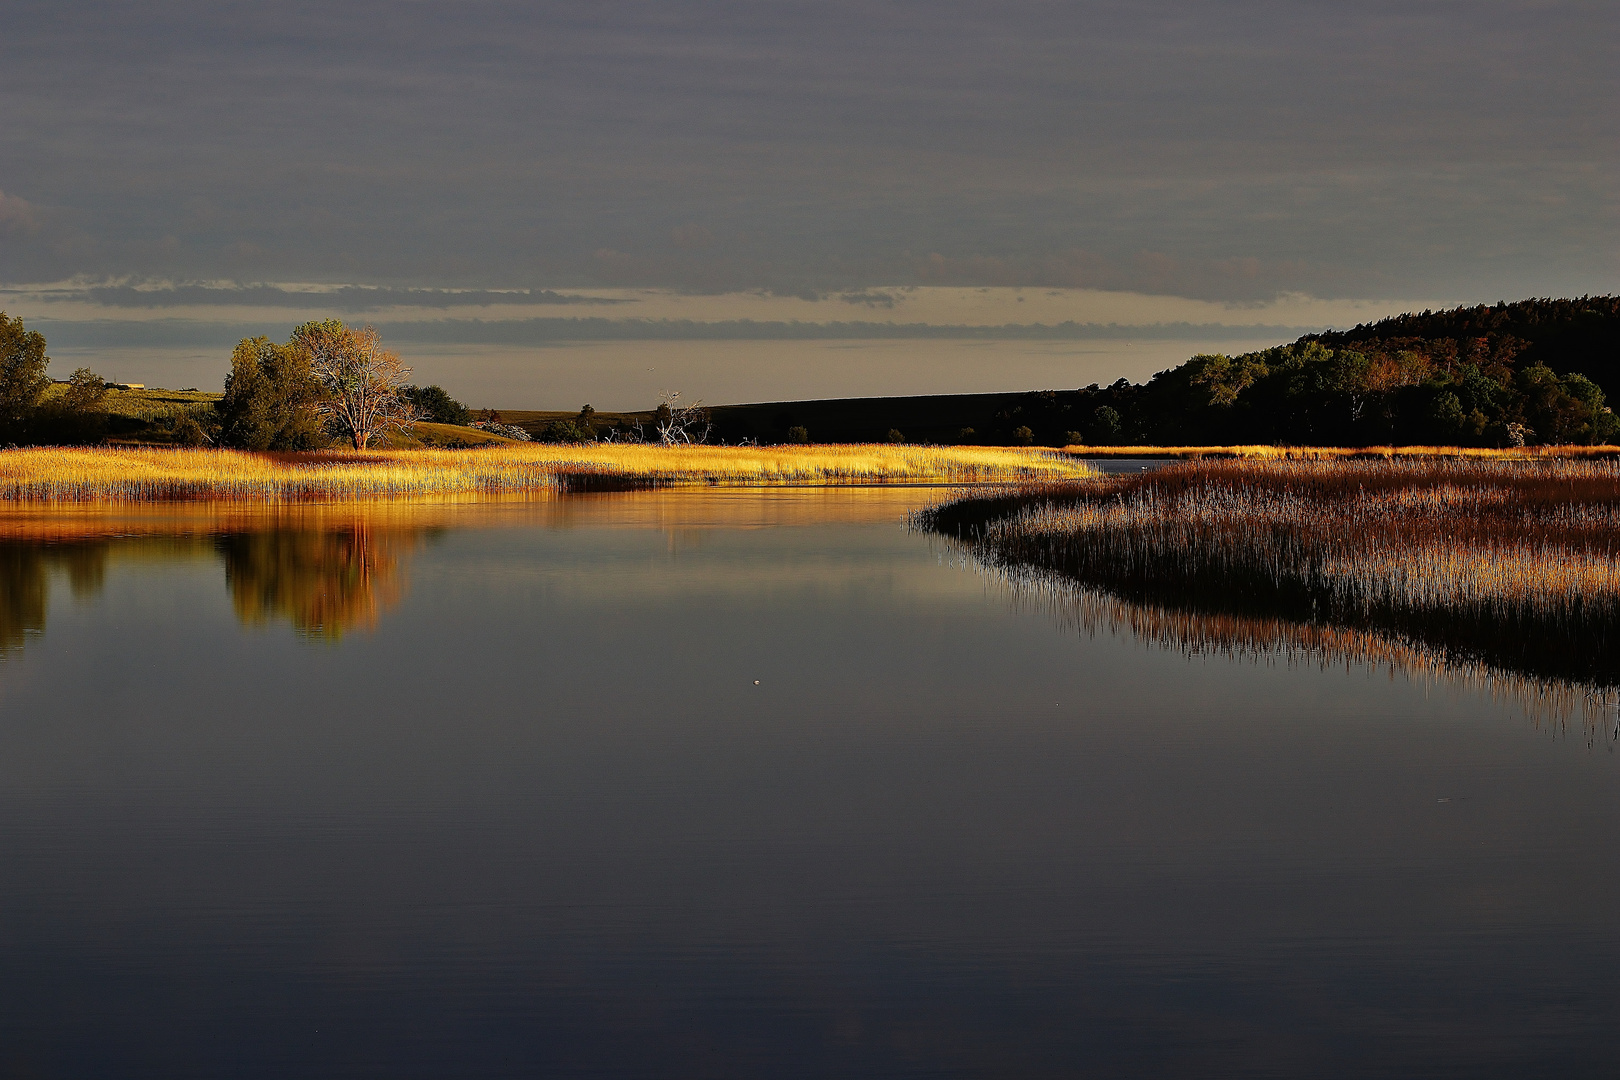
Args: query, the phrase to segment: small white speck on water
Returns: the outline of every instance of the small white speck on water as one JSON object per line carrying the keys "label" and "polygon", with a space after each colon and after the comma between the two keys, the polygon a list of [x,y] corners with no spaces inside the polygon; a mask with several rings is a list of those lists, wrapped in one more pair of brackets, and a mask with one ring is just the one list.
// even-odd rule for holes
{"label": "small white speck on water", "polygon": [[760,685],[760,680],[757,679],[753,681],[753,685],[757,686]]}

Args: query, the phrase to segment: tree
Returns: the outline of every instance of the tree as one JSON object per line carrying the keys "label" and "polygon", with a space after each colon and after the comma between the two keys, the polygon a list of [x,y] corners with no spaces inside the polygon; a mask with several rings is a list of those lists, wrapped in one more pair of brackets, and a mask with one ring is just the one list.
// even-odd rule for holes
{"label": "tree", "polygon": [[810,440],[807,426],[797,425],[789,428],[787,432],[786,441],[790,444],[797,444],[799,445],[808,444]]}
{"label": "tree", "polygon": [[661,394],[660,403],[655,411],[654,424],[661,443],[668,445],[702,443],[706,442],[712,430],[712,424],[707,411],[700,400],[686,406],[680,405],[680,394],[676,391],[666,391]]}
{"label": "tree", "polygon": [[1091,428],[1091,437],[1088,441],[1097,445],[1112,445],[1118,440],[1122,431],[1122,418],[1118,411],[1109,406],[1101,406],[1094,410]]}
{"label": "tree", "polygon": [[215,405],[221,424],[220,443],[225,446],[255,450],[301,450],[317,448],[325,442],[317,406],[322,389],[312,374],[308,352],[292,345],[278,345],[261,336],[242,340],[233,352],[231,373],[226,377],[224,397]]}
{"label": "tree", "polygon": [[454,399],[440,386],[432,385],[427,387],[407,386],[401,388],[400,394],[412,407],[420,420],[453,425],[469,425],[472,418],[470,410],[462,403]]}
{"label": "tree", "polygon": [[37,408],[34,438],[39,441],[58,443],[85,443],[97,441],[104,436],[108,419],[106,407],[107,385],[103,378],[90,369],[81,367],[72,373],[63,392],[50,398]]}
{"label": "tree", "polygon": [[347,327],[339,319],[305,323],[294,330],[290,343],[308,352],[311,373],[324,391],[316,406],[318,412],[351,439],[356,450],[365,450],[373,438],[387,430],[409,430],[417,415],[403,391],[410,371],[397,354],[382,348],[378,331],[368,325],[358,331]]}
{"label": "tree", "polygon": [[50,359],[45,355],[46,341],[41,333],[26,330],[21,318],[11,319],[0,311],[0,441],[14,441],[22,437],[49,382],[45,373]]}

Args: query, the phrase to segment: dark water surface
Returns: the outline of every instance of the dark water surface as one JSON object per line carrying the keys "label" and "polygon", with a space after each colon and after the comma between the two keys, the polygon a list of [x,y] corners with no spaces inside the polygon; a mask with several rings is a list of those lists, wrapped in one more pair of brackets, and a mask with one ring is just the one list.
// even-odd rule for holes
{"label": "dark water surface", "polygon": [[899,522],[930,493],[916,490],[591,495],[532,505],[256,512],[203,509],[0,516],[0,1008],[0,1076],[1612,1076],[1620,1005],[1620,763],[1606,734],[1535,718],[1482,692],[1358,669],[1191,659],[1124,634],[1086,633]]}

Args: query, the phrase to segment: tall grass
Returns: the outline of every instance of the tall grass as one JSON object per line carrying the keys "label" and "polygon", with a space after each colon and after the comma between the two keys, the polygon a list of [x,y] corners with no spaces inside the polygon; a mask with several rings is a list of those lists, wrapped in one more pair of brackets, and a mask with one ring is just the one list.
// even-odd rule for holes
{"label": "tall grass", "polygon": [[1494,448],[1429,445],[1342,447],[1283,446],[1267,444],[1243,444],[1238,445],[1168,446],[1107,446],[1071,445],[1064,447],[1065,452],[1088,457],[1112,457],[1288,459],[1468,458],[1498,460],[1596,459],[1620,457],[1620,445],[1558,445]]}
{"label": "tall grass", "polygon": [[1090,475],[1089,466],[1052,450],[868,445],[750,448],[611,445],[583,446],[510,446],[473,450],[412,450],[278,454],[209,449],[129,448],[35,448],[0,451],[0,500],[119,501],[222,499],[303,500],[528,493],[686,485],[860,484],[1056,480]]}
{"label": "tall grass", "polygon": [[1037,568],[1126,599],[1212,614],[1286,619],[1299,624],[1372,632],[1438,652],[1455,664],[1475,664],[1597,688],[1620,685],[1620,466],[1615,461],[1450,459],[1205,460],[1170,466],[1155,473],[959,501],[927,512],[924,525],[969,538],[980,558],[1003,569]]}

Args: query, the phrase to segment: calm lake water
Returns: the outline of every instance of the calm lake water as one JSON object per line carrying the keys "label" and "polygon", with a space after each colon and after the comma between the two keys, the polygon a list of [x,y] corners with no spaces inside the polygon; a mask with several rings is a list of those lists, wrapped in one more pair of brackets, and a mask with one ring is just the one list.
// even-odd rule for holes
{"label": "calm lake water", "polygon": [[1620,1001],[1620,765],[1607,729],[1554,719],[1467,685],[1357,667],[1193,656],[1074,616],[1063,599],[1015,588],[971,566],[949,543],[905,530],[903,515],[938,492],[898,489],[642,493],[524,504],[273,511],[201,507],[0,515],[0,1077],[355,1076],[1612,1076]]}

